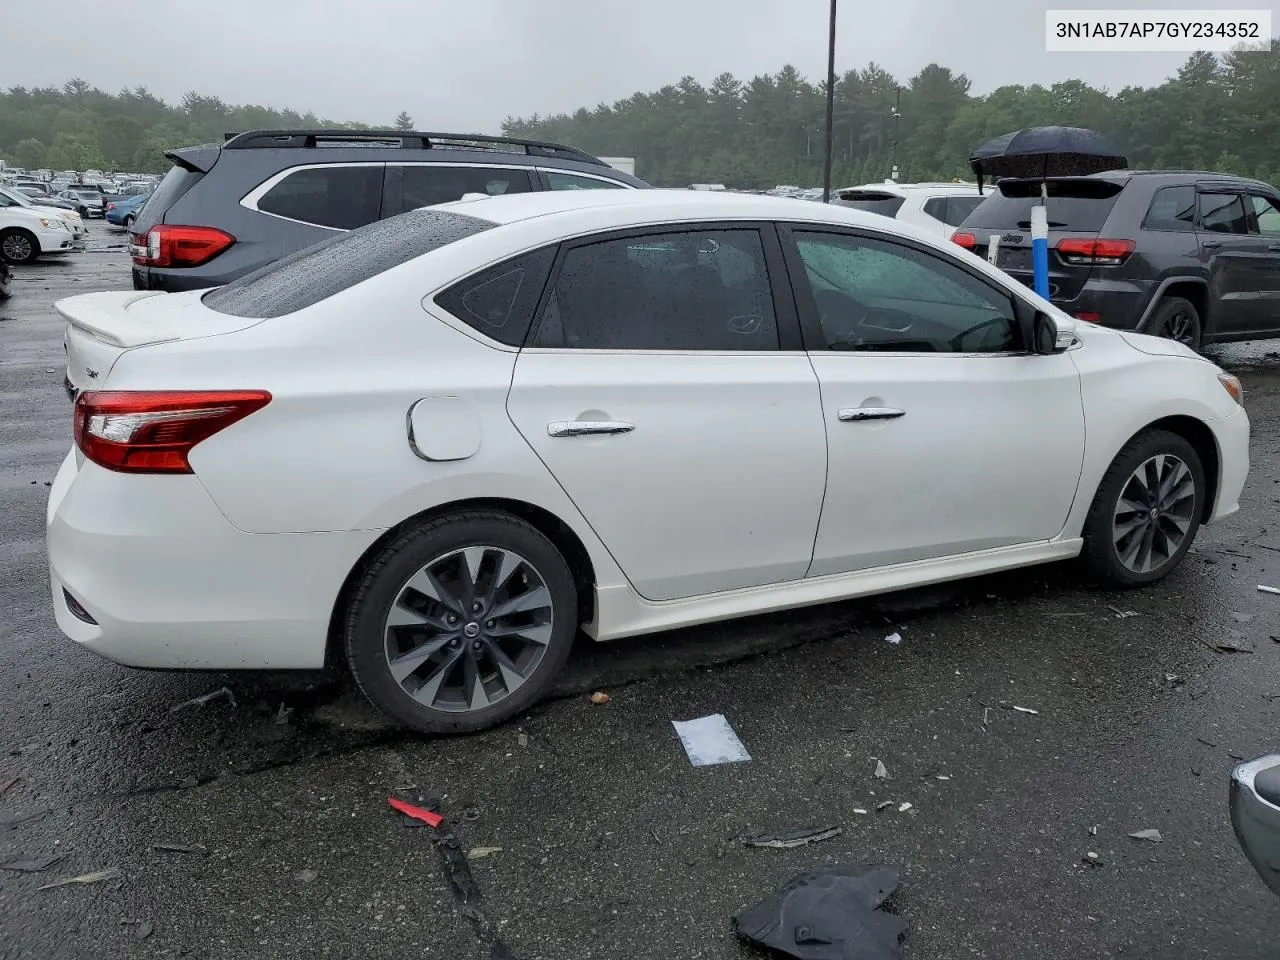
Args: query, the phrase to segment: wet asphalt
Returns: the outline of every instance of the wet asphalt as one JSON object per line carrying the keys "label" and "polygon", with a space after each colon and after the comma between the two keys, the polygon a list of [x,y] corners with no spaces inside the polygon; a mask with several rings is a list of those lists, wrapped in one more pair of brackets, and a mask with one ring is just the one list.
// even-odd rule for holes
{"label": "wet asphalt", "polygon": [[[893,903],[909,925],[908,958],[1272,958],[1280,954],[1280,909],[1236,849],[1226,806],[1227,774],[1236,761],[1280,746],[1280,598],[1258,593],[1257,584],[1280,584],[1280,359],[1267,343],[1220,351],[1219,360],[1243,377],[1254,428],[1252,471],[1239,515],[1205,531],[1177,574],[1142,593],[1101,593],[1068,563],[910,594],[752,619],[576,651],[558,694],[515,724],[468,738],[426,741],[391,728],[339,677],[291,674],[175,674],[126,670],[80,650],[59,635],[49,603],[42,530],[48,486],[70,442],[70,406],[62,392],[63,358],[55,298],[129,285],[124,235],[94,222],[89,250],[73,260],[17,269],[12,299],[0,309],[0,861],[60,859],[36,873],[0,869],[0,958],[516,958],[526,960],[755,957],[732,937],[730,917],[800,870],[842,864],[899,864],[906,875]],[[670,724],[716,712],[726,715],[752,756],[748,763],[693,769]],[[441,806],[456,852],[388,809],[389,795]],[[741,835],[839,825],[839,836],[796,850],[746,848]],[[107,869],[115,878],[42,890],[40,886]],[[175,711],[175,705],[225,687],[230,693]],[[1130,840],[1129,832],[1158,828],[1164,842]],[[456,864],[478,848],[501,848],[459,870]],[[1249,652],[1215,653],[1219,641]]]}

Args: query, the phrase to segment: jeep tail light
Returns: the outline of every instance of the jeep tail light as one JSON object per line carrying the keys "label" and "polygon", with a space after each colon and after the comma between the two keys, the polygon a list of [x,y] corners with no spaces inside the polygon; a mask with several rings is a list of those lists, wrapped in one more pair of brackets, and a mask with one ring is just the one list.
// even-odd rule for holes
{"label": "jeep tail light", "polygon": [[972,251],[976,249],[977,244],[976,237],[971,233],[956,231],[951,235],[951,241],[968,250]]}
{"label": "jeep tail light", "polygon": [[74,407],[74,442],[88,459],[110,470],[129,473],[193,473],[187,457],[193,447],[269,403],[272,396],[266,391],[87,391],[80,394]]}
{"label": "jeep tail light", "polygon": [[209,227],[157,224],[144,235],[134,233],[130,250],[134,264],[153,267],[192,267],[201,265],[211,260],[235,243],[235,238],[221,230]]}
{"label": "jeep tail light", "polygon": [[1059,256],[1064,262],[1074,265],[1118,265],[1123,263],[1136,247],[1132,240],[1080,238],[1064,238],[1059,241],[1056,247]]}
{"label": "jeep tail light", "polygon": [[1100,324],[1102,320],[1102,316],[1099,312],[1085,311],[1081,311],[1074,314],[1077,320],[1094,324]]}

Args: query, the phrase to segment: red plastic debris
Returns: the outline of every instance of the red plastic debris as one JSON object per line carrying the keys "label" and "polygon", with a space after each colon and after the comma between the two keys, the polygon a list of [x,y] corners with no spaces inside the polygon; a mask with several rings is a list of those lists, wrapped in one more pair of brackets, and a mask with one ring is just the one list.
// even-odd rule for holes
{"label": "red plastic debris", "polygon": [[433,828],[439,827],[443,821],[443,816],[434,812],[411,804],[394,797],[388,797],[388,802],[392,808],[406,815],[422,821]]}

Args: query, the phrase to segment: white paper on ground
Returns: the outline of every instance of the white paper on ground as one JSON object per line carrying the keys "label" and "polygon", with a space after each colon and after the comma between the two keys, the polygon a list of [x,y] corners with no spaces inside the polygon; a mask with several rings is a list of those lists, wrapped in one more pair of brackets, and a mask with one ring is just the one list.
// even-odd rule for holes
{"label": "white paper on ground", "polygon": [[726,763],[746,762],[752,759],[724,715],[716,714],[687,721],[671,721],[693,766],[698,767]]}

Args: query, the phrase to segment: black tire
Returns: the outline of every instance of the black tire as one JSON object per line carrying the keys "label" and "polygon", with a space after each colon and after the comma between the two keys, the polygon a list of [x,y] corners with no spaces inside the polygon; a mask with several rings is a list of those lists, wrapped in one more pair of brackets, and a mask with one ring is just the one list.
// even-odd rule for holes
{"label": "black tire", "polygon": [[[523,520],[502,512],[467,510],[441,516],[408,529],[386,545],[363,570],[345,611],[343,639],[349,667],[359,687],[375,706],[405,726],[430,735],[473,732],[497,725],[526,710],[549,690],[566,661],[579,627],[577,590],[570,568],[558,549],[545,535]],[[433,562],[475,545],[513,553],[527,560],[528,567],[518,567],[511,580],[519,579],[526,587],[539,579],[549,595],[550,627],[546,644],[531,644],[527,649],[541,648],[541,654],[522,683],[484,707],[474,708],[455,704],[452,709],[442,709],[415,699],[392,674],[387,645],[401,641],[388,638],[387,617],[410,581]],[[483,639],[470,641],[474,649],[493,642],[486,632],[496,621],[484,621],[484,614],[464,614],[469,623],[458,625],[447,635],[442,622],[449,608],[425,600],[442,626],[424,626],[421,635],[407,634],[411,639],[435,641],[449,635],[456,637],[438,652],[443,659],[452,656],[455,665],[446,670],[435,666],[434,656],[406,678],[406,683],[427,688],[427,680],[457,670],[468,677],[467,659],[496,668],[486,649],[478,654],[469,654],[461,630],[485,627]],[[508,684],[493,671],[485,675],[506,691]]]}
{"label": "black tire", "polygon": [[83,219],[88,219],[89,215],[89,212],[87,207],[82,206],[76,209],[78,214]]}
{"label": "black tire", "polygon": [[1146,328],[1151,334],[1180,342],[1199,353],[1202,340],[1202,322],[1197,309],[1190,301],[1179,297],[1164,297],[1158,304]]}
{"label": "black tire", "polygon": [[[1195,538],[1203,513],[1207,491],[1203,466],[1193,446],[1183,437],[1165,430],[1151,429],[1138,434],[1121,449],[1104,475],[1090,508],[1083,530],[1084,546],[1082,557],[1093,574],[1106,585],[1121,588],[1145,586],[1162,579],[1176,568]],[[1129,487],[1135,471],[1160,455],[1175,457],[1185,465],[1190,474],[1192,485],[1189,504],[1185,498],[1179,501],[1177,509],[1166,512],[1157,504],[1160,516],[1149,521],[1158,545],[1162,539],[1166,549],[1152,546],[1153,561],[1148,570],[1135,569],[1122,558],[1122,550],[1130,547],[1143,526],[1118,543],[1115,532],[1123,525],[1117,518],[1122,494],[1136,492],[1142,487]],[[1169,550],[1168,533],[1178,529],[1171,518],[1175,516],[1188,525],[1175,549]],[[1147,523],[1139,510],[1122,514],[1128,522]],[[1138,500],[1146,507],[1155,501]]]}
{"label": "black tire", "polygon": [[[0,255],[9,263],[17,265],[27,264],[33,261],[39,256],[40,250],[39,244],[35,235],[26,230],[18,228],[10,228],[0,232]],[[25,251],[19,255],[18,249]]]}

